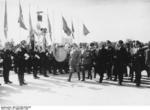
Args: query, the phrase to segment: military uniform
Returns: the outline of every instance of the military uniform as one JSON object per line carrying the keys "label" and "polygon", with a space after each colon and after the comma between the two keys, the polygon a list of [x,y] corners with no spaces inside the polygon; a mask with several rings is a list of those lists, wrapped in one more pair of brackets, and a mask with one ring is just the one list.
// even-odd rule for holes
{"label": "military uniform", "polygon": [[40,55],[40,68],[41,74],[45,76],[45,77],[49,77],[47,74],[47,59],[46,52],[42,51],[39,55]]}
{"label": "military uniform", "polygon": [[114,51],[113,47],[109,46],[106,48],[107,53],[106,54],[106,67],[107,79],[111,79],[110,80],[112,79],[112,74],[113,60]]}
{"label": "military uniform", "polygon": [[145,52],[145,63],[148,68],[147,74],[148,72],[148,77],[150,77],[150,48],[148,48]]}
{"label": "military uniform", "polygon": [[27,84],[25,83],[24,80],[25,64],[25,55],[26,51],[25,48],[21,48],[21,49],[18,53],[18,77],[20,86],[25,85]]}
{"label": "military uniform", "polygon": [[88,78],[92,79],[91,68],[92,70],[92,60],[91,51],[87,49],[82,50],[84,51],[80,51],[82,52],[81,57],[81,65],[82,77],[82,81],[86,80],[85,79],[85,72],[87,69],[88,73]]}
{"label": "military uniform", "polygon": [[144,58],[144,52],[141,48],[137,48],[137,52],[134,54],[133,61],[133,68],[135,72],[135,82],[137,86],[140,86],[141,82],[141,71],[143,70],[145,61]]}
{"label": "military uniform", "polygon": [[106,71],[106,59],[107,55],[106,57],[107,53],[107,50],[103,47],[100,49],[99,49],[96,59],[96,71],[100,76],[99,82],[101,83],[103,79],[104,75],[104,74]]}
{"label": "military uniform", "polygon": [[71,81],[72,73],[77,72],[79,81],[80,79],[80,66],[79,68],[80,61],[81,51],[78,49],[72,49],[70,52],[69,66],[70,72],[69,73],[69,77],[68,81]]}
{"label": "military uniform", "polygon": [[116,50],[116,54],[117,58],[116,61],[116,65],[117,69],[116,67],[117,71],[116,70],[119,81],[119,85],[122,85],[123,79],[123,75],[125,71],[126,67],[126,59],[127,55],[126,57],[127,54],[126,50],[122,45],[120,48]]}
{"label": "military uniform", "polygon": [[5,84],[12,83],[9,79],[9,73],[11,69],[12,62],[10,52],[10,50],[6,50],[3,55],[3,72],[4,82],[7,83]]}

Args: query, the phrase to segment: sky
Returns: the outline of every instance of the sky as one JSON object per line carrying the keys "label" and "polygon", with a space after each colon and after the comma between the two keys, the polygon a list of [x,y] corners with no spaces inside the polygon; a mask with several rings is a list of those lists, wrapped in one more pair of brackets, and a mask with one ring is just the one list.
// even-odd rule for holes
{"label": "sky", "polygon": [[[43,22],[42,27],[47,27],[47,23],[46,17],[47,13],[48,13],[52,27],[52,34],[53,42],[62,42],[62,38],[71,38],[69,35],[69,37],[64,34],[62,28],[62,16],[64,16],[70,28],[71,28],[71,22],[73,22],[75,30],[75,42],[83,42],[100,41],[109,40],[116,41],[121,39],[124,40],[128,38],[131,39],[142,40],[140,41],[146,42],[150,40],[150,0],[20,0],[22,6],[24,21],[26,26],[29,27],[29,5],[31,14],[33,27],[36,29],[37,23],[37,16],[36,11],[44,11],[43,16]],[[28,40],[29,32],[20,28],[18,23],[19,11],[19,0],[7,0],[8,14],[8,39],[9,41],[13,39],[16,43],[20,42],[22,40]],[[4,4],[5,0],[0,0],[0,38],[2,43],[6,42],[4,35],[4,8]],[[86,37],[83,34],[82,26],[84,23],[90,32]],[[42,42],[42,37],[37,37],[38,42]],[[47,35],[47,41],[51,41],[47,33]]]}

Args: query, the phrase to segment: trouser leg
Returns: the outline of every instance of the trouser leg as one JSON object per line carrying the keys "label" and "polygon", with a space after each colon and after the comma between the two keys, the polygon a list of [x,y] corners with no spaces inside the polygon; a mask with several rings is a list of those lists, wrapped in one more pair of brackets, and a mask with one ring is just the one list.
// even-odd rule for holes
{"label": "trouser leg", "polygon": [[99,73],[100,76],[99,83],[102,83],[104,75],[104,73],[103,72]]}
{"label": "trouser leg", "polygon": [[77,72],[78,76],[78,80],[80,80],[80,72]]}
{"label": "trouser leg", "polygon": [[9,76],[9,70],[5,69],[3,71],[3,76],[5,84],[6,83],[9,81],[8,76],[9,78],[8,74]]}
{"label": "trouser leg", "polygon": [[69,75],[68,81],[71,81],[72,73],[74,72],[70,72]]}
{"label": "trouser leg", "polygon": [[82,69],[82,81],[85,81],[85,71],[86,70]]}
{"label": "trouser leg", "polygon": [[138,70],[136,72],[136,85],[139,86],[140,86],[141,82],[141,72],[142,71]]}

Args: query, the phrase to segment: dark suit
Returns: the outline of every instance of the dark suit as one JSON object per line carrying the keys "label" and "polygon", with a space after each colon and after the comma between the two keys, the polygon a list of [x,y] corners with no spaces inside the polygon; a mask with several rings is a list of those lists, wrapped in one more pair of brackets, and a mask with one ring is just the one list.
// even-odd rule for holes
{"label": "dark suit", "polygon": [[96,71],[100,76],[99,82],[101,83],[103,79],[105,71],[106,71],[106,59],[107,55],[107,51],[104,47],[98,51],[98,54],[96,58]]}
{"label": "dark suit", "polygon": [[120,46],[120,48],[116,50],[116,58],[117,56],[116,61],[116,68],[117,72],[116,70],[117,74],[119,80],[119,84],[121,85],[123,80],[123,75],[125,71],[126,67],[127,53],[126,49],[122,46],[121,48]]}

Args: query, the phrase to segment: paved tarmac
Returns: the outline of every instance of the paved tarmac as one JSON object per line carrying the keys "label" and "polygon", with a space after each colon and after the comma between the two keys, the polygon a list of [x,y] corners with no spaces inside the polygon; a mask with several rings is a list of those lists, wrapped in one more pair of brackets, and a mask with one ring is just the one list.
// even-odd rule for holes
{"label": "paved tarmac", "polygon": [[4,84],[3,79],[4,78],[0,77],[0,83],[2,84],[0,87],[0,104],[3,105],[150,105],[150,78],[147,78],[145,72],[142,73],[142,82],[141,87],[137,87],[136,88],[135,83],[130,82],[129,78],[128,77],[124,78],[123,86],[119,86],[117,82],[106,80],[104,80],[102,84],[98,83],[99,77],[97,74],[97,78],[92,80],[88,79],[87,78],[85,82],[79,81],[78,82],[77,75],[78,74],[73,74],[72,81],[73,82],[67,82],[68,76],[68,74],[55,75],[49,74],[50,77],[47,78],[40,75],[40,79],[34,79],[32,75],[33,74],[25,74],[25,79],[28,84],[28,85],[23,86],[19,86],[17,74],[16,74],[12,72],[10,74],[10,80],[14,83],[10,84]]}

